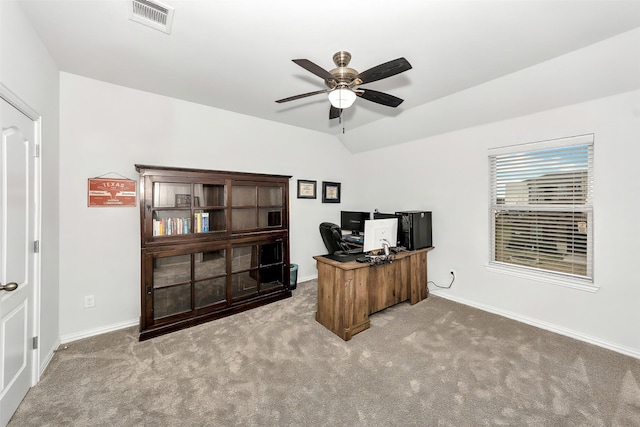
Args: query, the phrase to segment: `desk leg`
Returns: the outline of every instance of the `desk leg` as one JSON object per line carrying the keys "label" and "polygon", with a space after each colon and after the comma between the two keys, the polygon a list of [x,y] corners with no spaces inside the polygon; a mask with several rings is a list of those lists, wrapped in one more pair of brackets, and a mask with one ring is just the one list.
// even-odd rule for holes
{"label": "desk leg", "polygon": [[346,271],[323,263],[318,263],[318,309],[316,313],[316,320],[328,329],[346,341],[350,340],[352,336],[370,327],[370,322],[368,316],[368,307],[366,281],[366,273],[367,269],[353,270]]}
{"label": "desk leg", "polygon": [[427,298],[428,294],[427,279],[427,253],[423,252],[412,256],[410,260],[411,264],[410,269],[410,304],[413,305]]}

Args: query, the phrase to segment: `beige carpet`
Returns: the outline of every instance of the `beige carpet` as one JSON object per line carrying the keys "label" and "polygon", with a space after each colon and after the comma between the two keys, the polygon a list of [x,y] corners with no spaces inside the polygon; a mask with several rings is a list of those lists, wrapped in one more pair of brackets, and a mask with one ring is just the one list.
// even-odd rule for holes
{"label": "beige carpet", "polygon": [[314,321],[317,282],[300,283],[293,297],[264,307],[139,343],[135,327],[71,343],[67,349],[57,352],[39,384],[29,392],[9,426],[465,426],[492,425],[527,426],[640,426],[640,361],[616,353],[433,296],[414,306],[403,303],[372,316],[372,326],[346,343]]}

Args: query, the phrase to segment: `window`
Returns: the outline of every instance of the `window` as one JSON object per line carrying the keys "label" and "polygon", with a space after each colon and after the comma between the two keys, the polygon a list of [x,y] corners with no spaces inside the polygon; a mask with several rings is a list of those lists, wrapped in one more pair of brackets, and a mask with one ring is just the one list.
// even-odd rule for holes
{"label": "window", "polygon": [[519,273],[536,275],[568,282],[593,283],[593,210],[592,203],[593,181],[593,134],[564,139],[492,149],[489,154],[491,190],[491,256],[490,265],[514,269]]}

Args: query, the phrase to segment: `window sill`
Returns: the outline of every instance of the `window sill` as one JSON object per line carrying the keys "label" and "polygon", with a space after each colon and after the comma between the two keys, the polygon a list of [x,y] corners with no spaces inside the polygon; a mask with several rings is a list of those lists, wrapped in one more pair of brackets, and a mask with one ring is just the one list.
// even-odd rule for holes
{"label": "window sill", "polygon": [[506,265],[490,263],[486,267],[487,271],[514,276],[522,278],[566,287],[589,292],[594,293],[598,291],[600,288],[587,279],[582,279],[558,275],[551,273],[547,273],[532,271],[522,268],[514,267]]}

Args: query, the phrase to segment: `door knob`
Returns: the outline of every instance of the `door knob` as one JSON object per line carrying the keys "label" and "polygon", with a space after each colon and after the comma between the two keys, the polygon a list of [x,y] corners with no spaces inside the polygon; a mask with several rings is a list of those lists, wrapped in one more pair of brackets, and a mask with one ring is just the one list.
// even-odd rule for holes
{"label": "door knob", "polygon": [[14,282],[11,282],[4,285],[0,285],[0,290],[8,291],[12,291],[18,288],[18,284]]}

